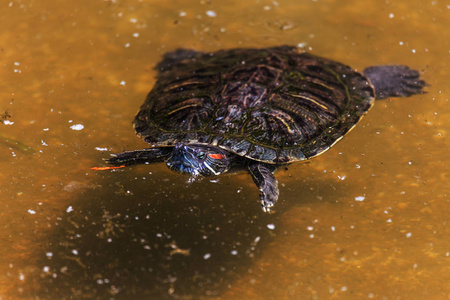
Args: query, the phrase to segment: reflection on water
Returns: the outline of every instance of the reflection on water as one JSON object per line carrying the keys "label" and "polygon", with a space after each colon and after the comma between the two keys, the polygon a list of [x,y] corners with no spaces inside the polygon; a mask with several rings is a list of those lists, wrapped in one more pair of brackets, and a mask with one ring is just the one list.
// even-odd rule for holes
{"label": "reflection on water", "polygon": [[[222,183],[215,192],[196,191],[195,184],[187,189],[191,192],[181,195],[175,192],[171,181],[150,175],[135,178],[124,172],[116,172],[106,177],[104,182],[115,182],[101,188],[89,189],[71,202],[66,211],[67,215],[59,225],[60,229],[48,236],[50,242],[39,262],[45,271],[41,284],[45,292],[50,292],[62,297],[66,295],[114,295],[142,297],[146,295],[156,297],[166,294],[176,298],[182,295],[190,295],[195,298],[201,295],[216,295],[227,286],[222,283],[229,281],[248,268],[260,248],[272,240],[272,236],[267,226],[267,215],[255,216],[256,207],[239,205],[235,191],[228,189]],[[214,199],[219,192],[229,200],[218,205]]]}
{"label": "reflection on water", "polygon": [[[116,299],[196,299],[201,297],[223,299],[406,299],[417,298],[446,299],[450,295],[449,182],[449,148],[450,113],[448,101],[450,30],[448,5],[440,2],[409,1],[407,5],[398,1],[267,1],[245,2],[123,0],[119,1],[36,2],[9,1],[0,11],[1,38],[0,96],[0,189],[2,196],[0,203],[0,296],[5,299],[111,298]],[[265,214],[260,210],[257,191],[249,175],[242,174],[189,183],[185,177],[172,173],[163,165],[140,166],[112,171],[91,172],[109,153],[146,147],[134,134],[131,121],[154,81],[153,67],[164,52],[180,47],[209,51],[234,47],[265,47],[282,44],[299,44],[315,54],[329,57],[360,69],[375,64],[402,63],[419,70],[429,84],[428,94],[407,98],[380,101],[346,138],[327,153],[305,164],[295,164],[277,174],[281,196],[274,215]]]}

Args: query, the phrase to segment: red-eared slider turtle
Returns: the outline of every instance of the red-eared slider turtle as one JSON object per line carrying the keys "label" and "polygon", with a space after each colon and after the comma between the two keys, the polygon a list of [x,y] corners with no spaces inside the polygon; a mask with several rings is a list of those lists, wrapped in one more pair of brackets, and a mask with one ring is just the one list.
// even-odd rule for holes
{"label": "red-eared slider turtle", "polygon": [[298,161],[305,161],[325,152],[351,130],[373,105],[375,98],[380,99],[418,94],[426,84],[420,79],[417,71],[401,65],[389,65],[369,67],[360,74],[343,64],[307,53],[299,53],[295,47],[281,46],[262,49],[240,49],[222,50],[210,53],[181,49],[166,54],[156,68],[159,72],[157,81],[134,119],[134,127],[138,135],[150,144],[150,148],[116,154],[105,162],[116,166],[158,162],[165,162],[172,171],[195,176],[216,176],[224,173],[236,166],[247,168],[260,191],[260,200],[264,211],[269,211],[279,197],[278,183],[273,174],[277,167]]}

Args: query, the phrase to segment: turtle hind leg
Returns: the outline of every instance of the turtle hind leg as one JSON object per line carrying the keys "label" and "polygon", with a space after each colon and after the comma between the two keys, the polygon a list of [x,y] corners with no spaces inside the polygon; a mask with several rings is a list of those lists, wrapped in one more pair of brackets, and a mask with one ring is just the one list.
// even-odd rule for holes
{"label": "turtle hind leg", "polygon": [[374,66],[364,69],[363,73],[371,82],[374,86],[377,100],[384,99],[391,97],[405,97],[417,94],[424,93],[422,89],[427,85],[425,81],[421,79],[419,72],[403,65],[385,65],[381,66]]}
{"label": "turtle hind leg", "polygon": [[112,154],[112,157],[108,159],[104,159],[106,163],[115,166],[128,166],[147,163],[153,163],[162,162],[170,156],[172,152],[172,147],[163,147],[159,148],[154,148],[132,151],[128,151],[116,154]]}

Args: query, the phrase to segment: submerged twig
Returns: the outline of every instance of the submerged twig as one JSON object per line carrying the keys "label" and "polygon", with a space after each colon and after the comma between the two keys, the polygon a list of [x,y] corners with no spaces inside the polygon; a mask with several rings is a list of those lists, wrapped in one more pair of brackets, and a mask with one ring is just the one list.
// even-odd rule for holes
{"label": "submerged twig", "polygon": [[6,144],[8,147],[21,151],[22,153],[29,154],[35,154],[35,150],[29,146],[26,145],[21,142],[5,136],[1,134],[0,135],[0,143]]}

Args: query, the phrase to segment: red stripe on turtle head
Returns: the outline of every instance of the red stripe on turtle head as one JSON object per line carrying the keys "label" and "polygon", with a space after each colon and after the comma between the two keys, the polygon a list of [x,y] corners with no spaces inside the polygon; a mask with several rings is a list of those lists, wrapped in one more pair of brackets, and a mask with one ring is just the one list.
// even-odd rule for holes
{"label": "red stripe on turtle head", "polygon": [[208,154],[209,157],[215,159],[222,159],[226,158],[226,156],[222,154]]}

